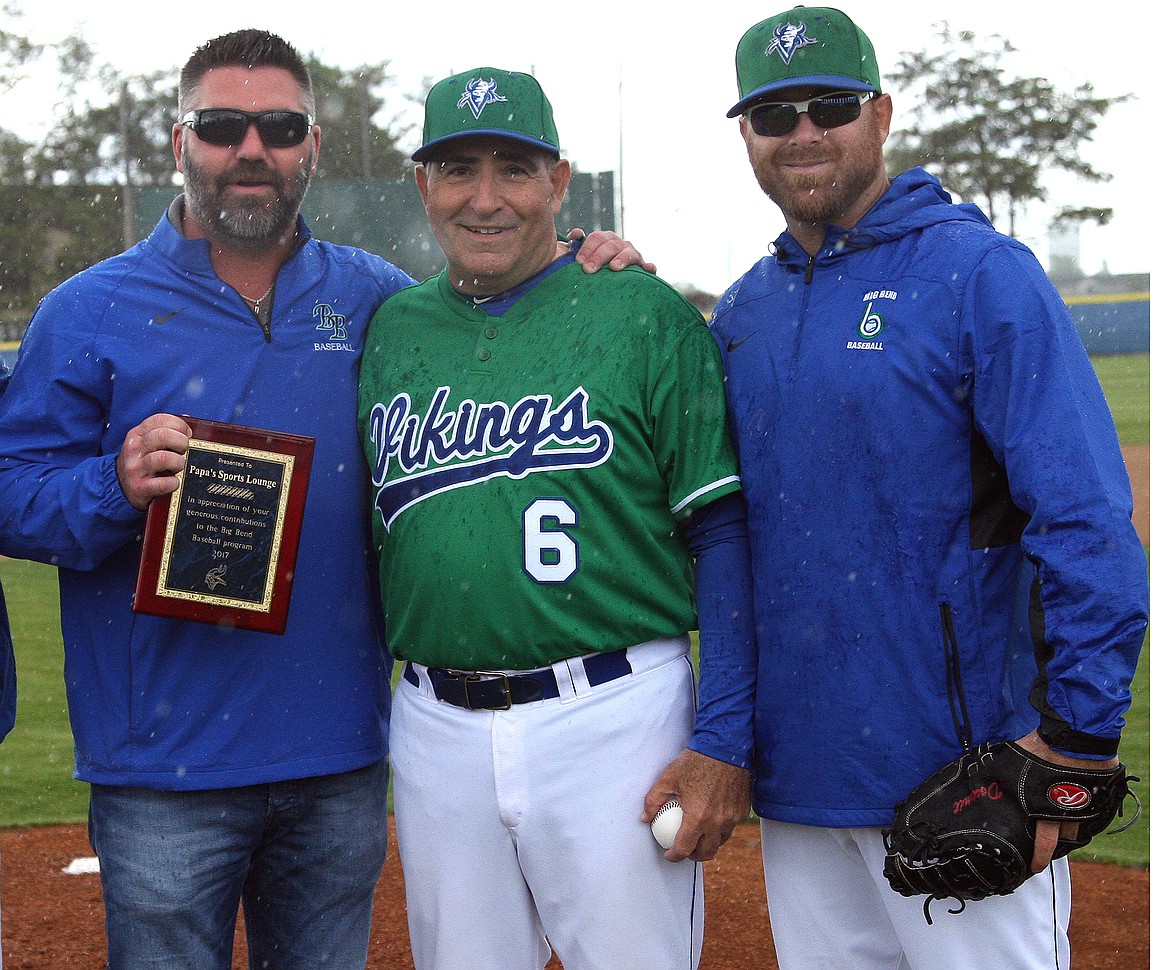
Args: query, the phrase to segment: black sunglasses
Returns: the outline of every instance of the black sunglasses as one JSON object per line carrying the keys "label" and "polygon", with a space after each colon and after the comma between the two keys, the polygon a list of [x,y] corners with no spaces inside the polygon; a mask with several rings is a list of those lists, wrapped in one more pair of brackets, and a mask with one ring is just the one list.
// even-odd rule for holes
{"label": "black sunglasses", "polygon": [[290,148],[304,141],[313,122],[311,117],[304,113],[285,110],[258,112],[221,108],[206,108],[189,112],[182,120],[182,124],[192,129],[201,141],[220,146],[232,146],[240,144],[245,138],[249,125],[255,125],[263,143],[270,148]]}
{"label": "black sunglasses", "polygon": [[817,128],[830,129],[846,125],[860,118],[861,106],[874,97],[873,92],[836,92],[819,96],[803,102],[764,103],[750,109],[747,114],[753,130],[758,135],[769,137],[779,137],[791,133],[797,126],[800,114],[807,112],[812,122]]}

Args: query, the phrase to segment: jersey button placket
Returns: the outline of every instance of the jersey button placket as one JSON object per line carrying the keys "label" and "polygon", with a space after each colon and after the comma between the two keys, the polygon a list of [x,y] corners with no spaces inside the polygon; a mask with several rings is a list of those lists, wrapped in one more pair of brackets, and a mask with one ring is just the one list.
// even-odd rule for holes
{"label": "jersey button placket", "polygon": [[[478,360],[482,363],[488,362],[492,356],[492,351],[487,347],[481,345],[476,354]],[[498,336],[499,330],[493,326],[484,328],[483,335],[484,340],[488,341],[495,340]]]}

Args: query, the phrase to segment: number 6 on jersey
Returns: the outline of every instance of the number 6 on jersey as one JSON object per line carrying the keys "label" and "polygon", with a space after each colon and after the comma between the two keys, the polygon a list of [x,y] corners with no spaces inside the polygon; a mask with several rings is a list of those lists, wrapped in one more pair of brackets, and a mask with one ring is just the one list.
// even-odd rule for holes
{"label": "number 6 on jersey", "polygon": [[577,513],[566,501],[558,499],[537,499],[525,510],[523,523],[524,541],[524,569],[538,583],[564,583],[576,573],[579,563],[578,543],[564,528],[577,526]]}

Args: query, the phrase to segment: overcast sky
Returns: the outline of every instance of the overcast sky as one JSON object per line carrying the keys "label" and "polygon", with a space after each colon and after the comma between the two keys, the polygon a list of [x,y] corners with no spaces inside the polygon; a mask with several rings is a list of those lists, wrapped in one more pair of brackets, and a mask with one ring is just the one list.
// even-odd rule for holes
{"label": "overcast sky", "polygon": [[[736,127],[723,113],[737,98],[733,50],[744,30],[784,7],[754,0],[711,0],[701,3],[497,3],[444,0],[430,3],[288,2],[259,7],[228,0],[163,5],[151,0],[55,0],[32,9],[33,0],[20,0],[26,16],[14,26],[37,40],[52,41],[75,29],[91,43],[100,59],[127,73],[174,69],[205,39],[243,26],[271,28],[305,51],[343,69],[388,59],[403,91],[420,89],[423,79],[481,66],[533,71],[552,99],[565,152],[583,170],[613,169],[622,172],[625,234],[658,263],[662,277],[719,293],[754,262],[783,227],[781,216],[754,183]],[[1085,227],[1081,234],[1081,266],[1087,272],[1150,272],[1154,262],[1152,241],[1166,187],[1164,170],[1150,140],[1165,130],[1165,121],[1145,116],[1166,99],[1151,85],[1156,25],[1133,11],[1112,19],[1107,6],[1075,0],[1058,5],[1017,0],[937,0],[891,3],[842,5],[873,38],[882,71],[892,67],[900,52],[935,47],[934,26],[945,21],[953,28],[1006,37],[1020,52],[1008,67],[1021,76],[1046,76],[1066,91],[1087,80],[1101,96],[1135,93],[1133,101],[1113,109],[1084,153],[1094,166],[1115,175],[1104,187],[1054,180],[1051,189],[1056,204],[1113,206],[1116,216],[1108,228]],[[29,135],[50,113],[54,92],[33,78],[0,100],[4,126]],[[1036,207],[1018,234],[1047,262],[1047,210]],[[899,123],[899,93],[893,89],[896,128]],[[418,122],[420,109],[409,108],[406,120]]]}

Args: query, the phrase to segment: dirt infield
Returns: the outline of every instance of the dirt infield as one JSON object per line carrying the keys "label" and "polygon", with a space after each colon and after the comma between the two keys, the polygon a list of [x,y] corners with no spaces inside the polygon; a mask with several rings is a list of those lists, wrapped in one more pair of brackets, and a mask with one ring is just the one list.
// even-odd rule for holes
{"label": "dirt infield", "polygon": [[1133,522],[1144,543],[1150,544],[1150,445],[1136,445],[1122,447],[1123,456],[1129,473],[1134,500]]}
{"label": "dirt infield", "polygon": [[[63,872],[73,859],[92,854],[82,825],[0,831],[0,857],[3,867],[3,954],[5,970],[58,970],[62,968],[103,968],[104,938],[99,880],[97,874],[69,875]],[[1073,861],[1074,904],[1070,931],[1076,970],[1146,970],[1150,967],[1149,872],[1096,863]],[[714,862],[706,864],[707,918],[702,970],[776,970],[766,912],[757,825],[743,823]],[[411,966],[396,843],[394,838],[378,892],[368,966],[374,970],[409,970]],[[235,969],[246,968],[241,931],[237,936]],[[551,968],[561,968],[554,958]]]}
{"label": "dirt infield", "polygon": [[[99,881],[96,874],[69,875],[62,871],[75,859],[92,856],[84,826],[54,826],[0,831],[0,909],[3,915],[3,964],[6,970],[51,970],[104,967],[104,935]],[[1074,860],[1072,864],[1074,898],[1071,927],[1074,966],[1079,970],[1147,970],[1150,966],[1150,871]],[[707,917],[702,970],[777,970],[767,920],[757,825],[743,824],[713,862],[706,865]],[[401,875],[392,828],[390,852],[378,892],[368,966],[373,970],[409,970],[412,966],[407,939]],[[1149,543],[1149,447],[1124,448],[1135,496],[1135,524],[1144,541]],[[246,968],[241,930],[237,938],[235,969]]]}

